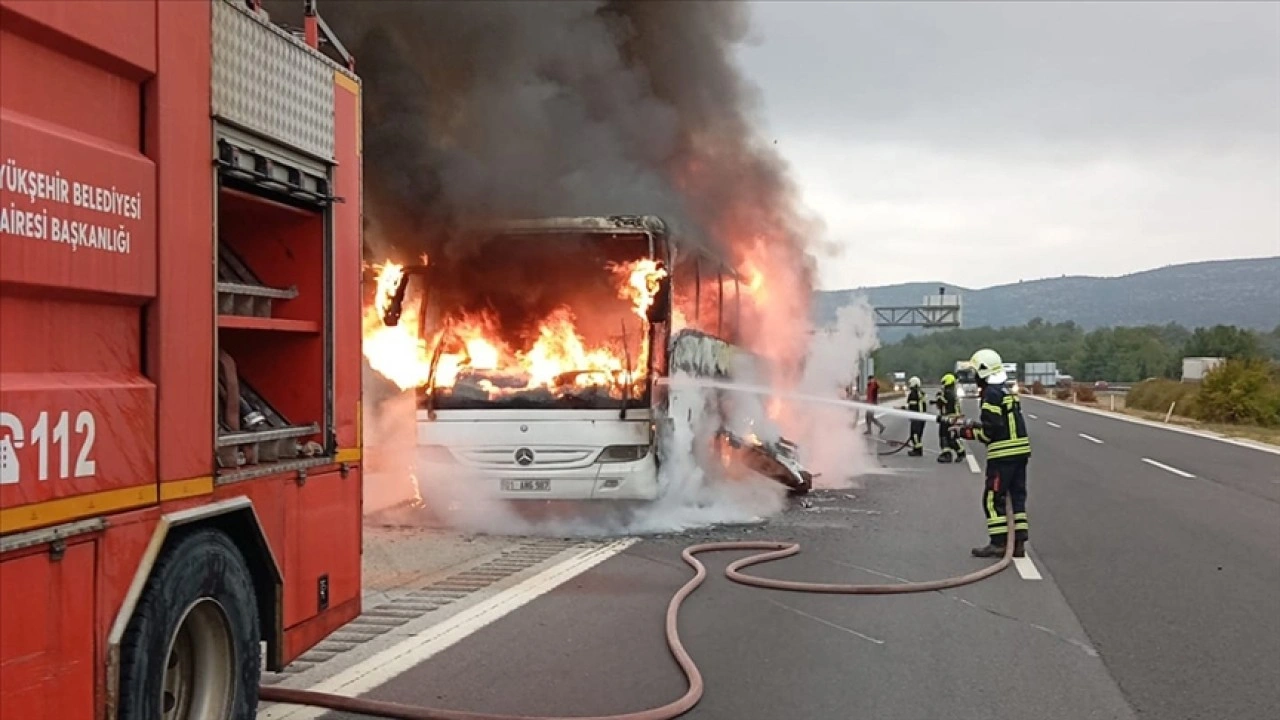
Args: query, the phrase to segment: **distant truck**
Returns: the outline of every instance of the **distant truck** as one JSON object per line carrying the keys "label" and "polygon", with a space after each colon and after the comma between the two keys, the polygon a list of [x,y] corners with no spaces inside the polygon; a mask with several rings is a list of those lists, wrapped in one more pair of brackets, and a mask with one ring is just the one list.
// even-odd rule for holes
{"label": "distant truck", "polygon": [[1057,383],[1060,376],[1056,362],[1033,362],[1035,363],[1024,363],[1022,381],[1025,386],[1032,386],[1038,382],[1045,388],[1054,387]]}
{"label": "distant truck", "polygon": [[1223,357],[1185,357],[1182,361],[1182,382],[1200,382],[1212,370],[1225,361]]}
{"label": "distant truck", "polygon": [[894,386],[894,390],[898,392],[905,392],[907,389],[907,377],[905,372],[893,372]]}
{"label": "distant truck", "polygon": [[976,396],[977,392],[976,378],[976,371],[967,360],[958,360],[955,364],[953,374],[956,378],[957,384],[957,397]]}
{"label": "distant truck", "polygon": [[1013,393],[1019,393],[1021,389],[1018,378],[1018,365],[1015,363],[1002,363],[1003,369],[1007,377],[1007,385]]}

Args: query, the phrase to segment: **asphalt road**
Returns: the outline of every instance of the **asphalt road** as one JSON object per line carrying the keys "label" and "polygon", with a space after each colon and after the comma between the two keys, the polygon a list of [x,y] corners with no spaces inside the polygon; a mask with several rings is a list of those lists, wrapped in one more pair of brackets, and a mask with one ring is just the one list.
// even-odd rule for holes
{"label": "asphalt road", "polygon": [[[792,594],[735,586],[717,574],[729,558],[706,557],[712,577],[688,603],[681,624],[686,644],[706,676],[707,696],[686,718],[1063,719],[1067,718],[1273,719],[1280,704],[1280,501],[1279,456],[1027,401],[1035,452],[1030,476],[1031,558],[1042,579],[1010,570],[979,584],[948,592],[896,597],[850,597]],[[943,465],[898,454],[884,459],[884,473],[863,479],[864,488],[821,492],[766,524],[647,539],[369,692],[368,697],[475,711],[575,715],[626,712],[664,703],[682,694],[685,686],[662,641],[662,613],[671,592],[689,576],[678,551],[691,542],[735,538],[797,540],[804,553],[758,572],[773,577],[854,582],[927,579],[960,574],[982,566],[966,552],[983,541],[979,478],[967,464]],[[890,421],[889,436],[902,432],[901,424]]]}
{"label": "asphalt road", "polygon": [[1145,716],[1160,718],[1275,718],[1280,716],[1280,455],[1029,400],[1024,405],[1034,442],[1031,499],[1034,545],[1133,707]]}

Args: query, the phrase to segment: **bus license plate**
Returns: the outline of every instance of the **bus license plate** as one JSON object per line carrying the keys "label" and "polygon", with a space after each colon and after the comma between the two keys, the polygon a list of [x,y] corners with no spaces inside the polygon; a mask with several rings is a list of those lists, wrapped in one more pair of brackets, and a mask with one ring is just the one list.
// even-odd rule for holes
{"label": "bus license plate", "polygon": [[546,478],[538,479],[502,479],[501,486],[503,491],[520,492],[549,492],[550,488],[550,480]]}

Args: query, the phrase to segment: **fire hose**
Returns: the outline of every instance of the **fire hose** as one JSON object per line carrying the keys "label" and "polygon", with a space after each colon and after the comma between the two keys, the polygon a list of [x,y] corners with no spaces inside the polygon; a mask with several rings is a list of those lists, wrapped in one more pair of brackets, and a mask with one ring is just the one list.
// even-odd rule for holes
{"label": "fire hose", "polygon": [[[888,595],[930,592],[968,585],[998,574],[1012,563],[1015,543],[1006,543],[1004,556],[997,562],[972,573],[937,580],[891,584],[846,584],[772,579],[745,574],[741,570],[798,555],[800,544],[769,541],[729,541],[690,545],[681,552],[682,559],[695,573],[670,599],[665,613],[665,634],[669,650],[685,676],[688,687],[683,696],[662,706],[629,713],[601,716],[535,716],[483,713],[441,709],[274,686],[260,688],[259,699],[271,702],[307,706],[392,720],[672,720],[691,710],[700,700],[704,692],[704,683],[700,672],[681,640],[678,626],[679,614],[685,600],[702,585],[707,576],[706,566],[695,556],[703,553],[752,550],[761,552],[735,560],[726,567],[725,576],[732,582],[760,588],[791,592],[848,595]],[[959,426],[959,419],[817,396],[792,394],[791,398],[803,401],[881,411],[890,415]],[[712,380],[682,378],[679,382],[689,385],[759,394],[774,394],[770,388]],[[1011,535],[1016,531],[1011,498],[1006,497],[1007,532]],[[897,449],[887,454],[899,451],[908,444],[903,441]]]}
{"label": "fire hose", "polygon": [[884,451],[877,451],[876,456],[889,456],[897,453],[910,446],[909,441],[892,440],[884,441],[895,449]]}
{"label": "fire hose", "polygon": [[[707,575],[706,567],[696,556],[703,553],[750,550],[762,551],[733,561],[725,570],[725,576],[732,582],[761,588],[791,592],[848,595],[890,595],[939,591],[974,583],[1001,572],[1013,562],[1014,542],[1006,543],[1004,555],[999,561],[980,570],[963,575],[938,580],[892,584],[844,584],[772,579],[745,574],[742,569],[798,555],[800,544],[769,541],[729,541],[697,544],[684,548],[681,557],[694,571],[694,575],[670,598],[665,615],[665,633],[669,650],[685,676],[688,687],[683,696],[662,706],[623,714],[599,716],[531,716],[483,713],[441,709],[272,686],[260,688],[260,699],[272,702],[307,706],[392,720],[672,720],[691,710],[704,695],[704,683],[700,671],[682,642],[678,626],[679,614],[684,602],[704,581]],[[1011,536],[1015,531],[1015,520],[1010,497],[1006,496],[1007,529]]]}

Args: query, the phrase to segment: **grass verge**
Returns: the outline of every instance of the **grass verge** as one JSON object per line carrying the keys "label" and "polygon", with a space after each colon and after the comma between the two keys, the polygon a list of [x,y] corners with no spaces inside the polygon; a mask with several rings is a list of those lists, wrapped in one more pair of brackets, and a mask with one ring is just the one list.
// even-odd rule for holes
{"label": "grass verge", "polygon": [[[1272,428],[1249,425],[1238,425],[1206,422],[1173,414],[1168,422],[1185,427],[1216,433],[1226,437],[1245,439],[1280,446],[1280,428]],[[1109,397],[1101,396],[1094,402],[1080,402],[1076,404],[1096,409],[1123,414],[1163,423],[1165,417],[1164,413],[1139,409],[1126,406],[1121,396],[1117,396],[1114,410],[1111,410]]]}

